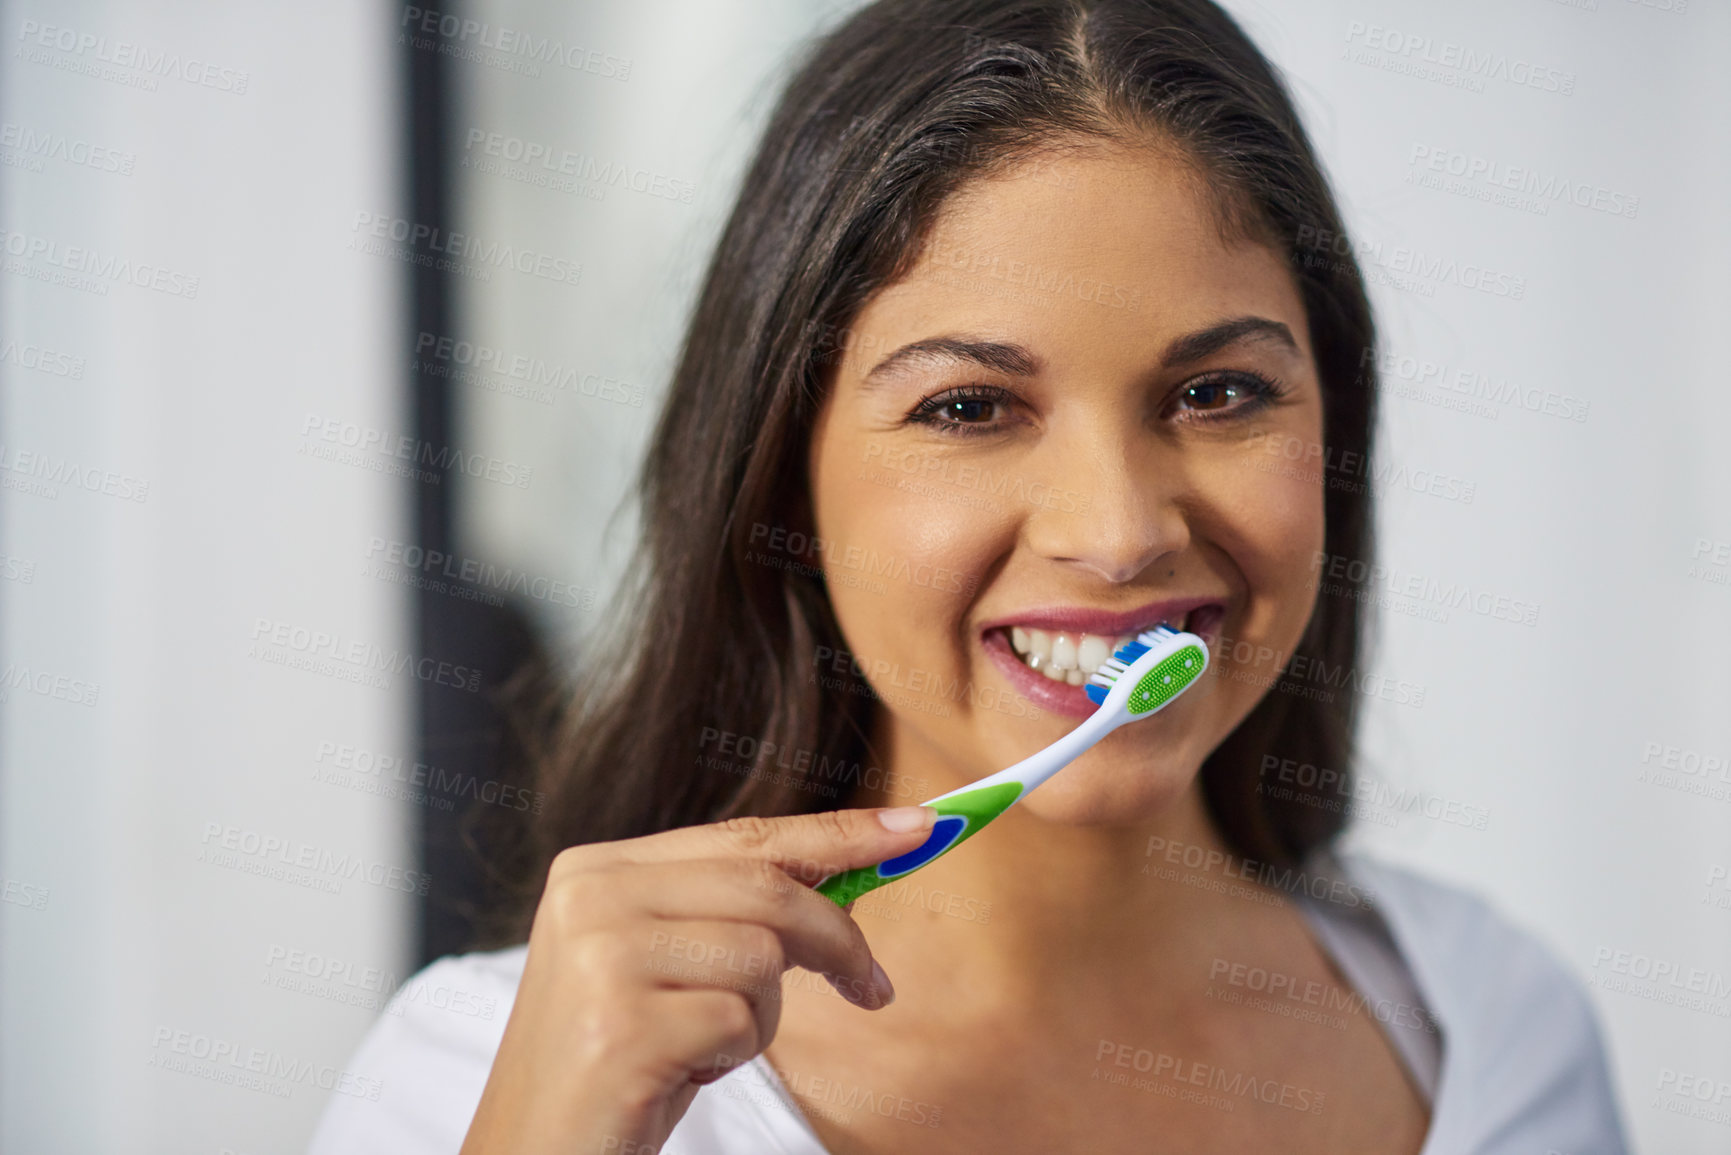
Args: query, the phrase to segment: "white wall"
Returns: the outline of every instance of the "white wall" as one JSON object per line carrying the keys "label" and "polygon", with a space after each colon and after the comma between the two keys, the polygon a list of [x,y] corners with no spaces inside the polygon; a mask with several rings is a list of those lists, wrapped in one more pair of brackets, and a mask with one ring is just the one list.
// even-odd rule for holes
{"label": "white wall", "polygon": [[[407,483],[380,473],[302,454],[308,413],[382,430],[405,431],[399,262],[348,250],[356,210],[388,210],[397,202],[397,89],[389,11],[340,1],[272,6],[13,0],[0,6],[1,221],[6,247],[0,283],[0,572],[0,670],[7,671],[0,734],[0,1151],[27,1153],[298,1151],[372,1011],[334,1000],[367,986],[366,967],[402,974],[410,908],[388,884],[390,867],[409,869],[406,804],[313,778],[321,742],[407,753],[410,686],[400,674],[381,689],[255,657],[258,618],[394,650],[409,645],[404,587],[362,573],[370,538],[402,536]],[[290,951],[353,964],[326,987],[297,987]],[[319,889],[246,871],[307,849]],[[93,471],[40,492],[27,454]],[[65,354],[75,377],[27,366],[41,347]],[[99,270],[77,286],[45,280],[87,259]],[[178,62],[153,78],[130,56],[139,50]],[[216,1081],[246,1074],[262,1066],[264,1089]],[[282,839],[285,850],[247,854],[254,837]],[[237,1055],[173,1069],[222,1044]],[[238,850],[216,856],[230,827]]]}
{"label": "white wall", "polygon": [[[1642,1150],[1724,1151],[1726,1124],[1687,1117],[1666,1070],[1731,1084],[1731,888],[1718,881],[1731,865],[1731,768],[1702,773],[1700,756],[1731,760],[1731,584],[1731,464],[1720,446],[1731,415],[1716,346],[1731,299],[1724,275],[1731,239],[1723,208],[1731,161],[1723,117],[1731,99],[1721,53],[1731,38],[1731,6],[1598,0],[1591,9],[1549,0],[1316,4],[1314,0],[1244,1],[1231,7],[1289,74],[1360,239],[1378,246],[1366,263],[1387,351],[1410,360],[1385,376],[1382,448],[1397,474],[1381,489],[1381,559],[1388,567],[1376,672],[1424,687],[1422,707],[1369,700],[1366,735],[1369,776],[1423,800],[1439,818],[1372,804],[1353,839],[1363,847],[1479,889],[1547,939],[1588,983],[1611,1038],[1624,1109]],[[1415,183],[1434,155],[1446,170],[1483,158],[1518,187],[1511,165],[1572,182],[1588,207],[1540,197],[1545,211],[1482,199],[1498,191],[1483,179],[1441,190]],[[1414,76],[1411,64],[1455,52],[1507,63],[1505,72],[1463,88],[1460,67]],[[1469,289],[1443,275],[1451,262],[1494,269],[1508,295]],[[1413,490],[1423,469],[1475,487],[1470,503]],[[1629,992],[1630,972],[1670,964],[1677,975]],[[1522,400],[1475,400],[1470,384],[1482,374],[1496,394]],[[1403,274],[1402,246],[1438,270]],[[1697,769],[1654,781],[1668,756]],[[1533,76],[1540,87],[1514,85],[1501,75]],[[1420,361],[1443,367],[1420,382]],[[1708,997],[1689,1007],[1691,982]],[[1473,601],[1449,608],[1464,586]]]}

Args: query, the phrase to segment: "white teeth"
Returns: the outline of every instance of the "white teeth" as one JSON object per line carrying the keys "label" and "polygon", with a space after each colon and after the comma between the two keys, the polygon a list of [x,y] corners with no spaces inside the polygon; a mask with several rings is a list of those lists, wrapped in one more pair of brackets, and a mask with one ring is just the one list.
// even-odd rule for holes
{"label": "white teeth", "polygon": [[1080,686],[1123,646],[1135,640],[1137,633],[1129,633],[1113,637],[1073,632],[1052,632],[1027,628],[1011,627],[1010,638],[1013,649],[1028,667],[1044,674],[1052,680]]}

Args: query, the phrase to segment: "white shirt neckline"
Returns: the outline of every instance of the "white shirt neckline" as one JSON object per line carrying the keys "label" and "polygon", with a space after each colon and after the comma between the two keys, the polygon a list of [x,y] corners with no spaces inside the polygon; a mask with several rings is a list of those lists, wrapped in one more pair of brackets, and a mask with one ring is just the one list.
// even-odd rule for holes
{"label": "white shirt neckline", "polygon": [[[1334,909],[1329,902],[1300,900],[1296,904],[1316,942],[1358,994],[1372,1005],[1407,1003],[1434,1024],[1428,1000],[1396,930],[1380,913],[1367,906],[1347,911]],[[1403,1037],[1404,1028],[1373,1014],[1400,1067],[1425,1103],[1428,1113],[1426,1135],[1418,1155],[1434,1155],[1446,1046],[1440,1029],[1427,1039]],[[761,1099],[750,1098],[759,1122],[778,1145],[777,1155],[831,1155],[799,1104],[762,1051],[739,1069],[754,1076],[777,1099],[779,1110],[763,1111]],[[1311,870],[1355,878],[1338,856],[1312,859]],[[719,1089],[725,1078],[710,1086]]]}

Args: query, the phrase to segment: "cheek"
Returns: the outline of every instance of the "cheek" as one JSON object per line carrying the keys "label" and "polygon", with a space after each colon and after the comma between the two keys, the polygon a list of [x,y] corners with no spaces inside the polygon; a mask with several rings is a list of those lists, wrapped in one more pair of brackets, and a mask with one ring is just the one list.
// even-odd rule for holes
{"label": "cheek", "polygon": [[1325,541],[1324,476],[1316,462],[1294,462],[1253,449],[1219,462],[1207,478],[1203,491],[1211,495],[1212,519],[1216,524],[1210,536],[1226,549],[1244,579],[1249,602],[1247,627],[1298,633],[1313,601],[1310,578]]}
{"label": "cheek", "polygon": [[988,566],[1003,550],[1009,527],[1001,503],[927,470],[899,468],[907,463],[893,453],[866,454],[864,446],[836,445],[813,458],[815,532],[822,541],[820,558],[837,618],[850,644],[862,655],[940,670],[954,667],[962,622]]}
{"label": "cheek", "polygon": [[[1247,472],[1256,479],[1254,511],[1249,516],[1261,548],[1263,591],[1282,601],[1282,617],[1295,617],[1300,621],[1293,638],[1309,615],[1314,598],[1312,576],[1326,540],[1325,497],[1328,478],[1320,454],[1296,462],[1264,452],[1256,454],[1255,468]],[[1310,413],[1307,420],[1294,422],[1307,447],[1321,445],[1320,414]]]}
{"label": "cheek", "polygon": [[1294,470],[1299,475],[1259,474],[1263,481],[1244,510],[1245,534],[1254,542],[1259,574],[1265,593],[1305,585],[1325,542],[1324,479],[1316,469]]}

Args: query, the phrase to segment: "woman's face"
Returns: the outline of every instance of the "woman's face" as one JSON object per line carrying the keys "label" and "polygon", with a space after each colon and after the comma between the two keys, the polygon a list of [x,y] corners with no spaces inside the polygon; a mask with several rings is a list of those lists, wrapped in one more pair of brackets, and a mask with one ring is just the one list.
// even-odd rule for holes
{"label": "woman's face", "polygon": [[[1312,609],[1311,565],[1325,538],[1321,473],[1292,467],[1287,448],[1321,444],[1322,403],[1302,300],[1281,257],[1258,244],[1222,242],[1206,194],[1184,166],[1156,152],[1105,147],[1038,162],[965,186],[946,203],[912,272],[871,299],[853,321],[815,426],[809,463],[818,557],[852,659],[882,700],[876,751],[895,772],[928,778],[934,795],[1015,763],[1061,736],[1095,708],[1078,683],[1124,638],[1163,621],[1201,634],[1210,644],[1210,673],[1165,710],[1117,730],[1020,805],[1046,819],[1078,823],[1133,823],[1151,817],[1190,786],[1204,759],[1250,711],[1299,641]],[[819,676],[835,677],[851,657],[820,655]]]}

